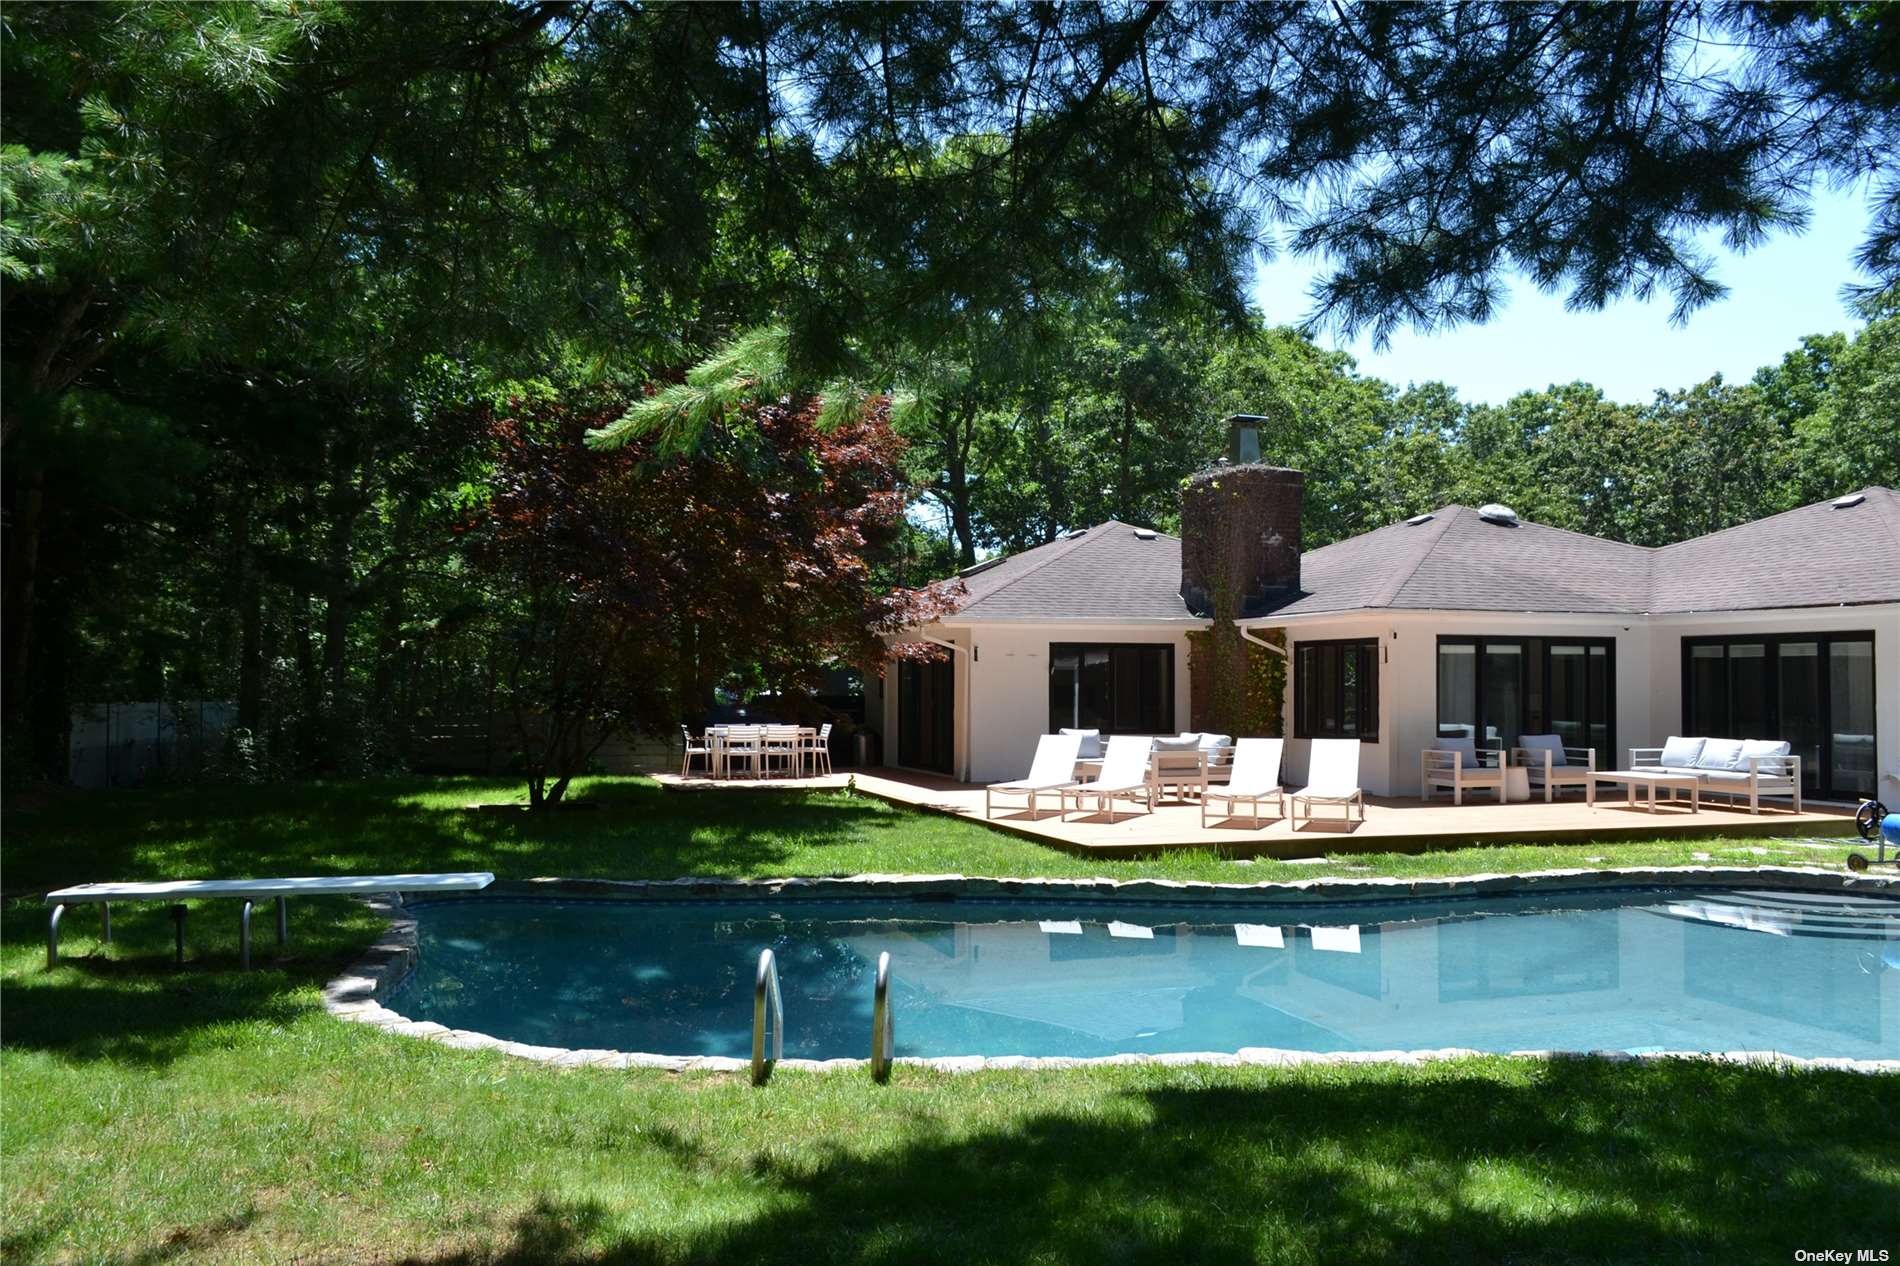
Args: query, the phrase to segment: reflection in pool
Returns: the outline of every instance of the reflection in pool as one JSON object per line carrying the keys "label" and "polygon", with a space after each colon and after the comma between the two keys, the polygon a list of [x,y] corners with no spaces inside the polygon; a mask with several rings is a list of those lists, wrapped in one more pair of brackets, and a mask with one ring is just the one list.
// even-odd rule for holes
{"label": "reflection in pool", "polygon": [[874,965],[880,950],[892,952],[898,1054],[1093,1056],[1271,1047],[1327,1052],[1394,1049],[1771,1050],[1802,1057],[1900,1058],[1900,900],[1804,892],[1653,889],[1511,898],[1401,900],[1358,906],[891,900],[604,901],[485,898],[419,904],[420,966],[390,1005],[407,1015],[526,1043],[685,1055],[749,1055],[753,971],[761,948],[774,949],[784,990],[786,1057],[862,1057],[868,1053]]}

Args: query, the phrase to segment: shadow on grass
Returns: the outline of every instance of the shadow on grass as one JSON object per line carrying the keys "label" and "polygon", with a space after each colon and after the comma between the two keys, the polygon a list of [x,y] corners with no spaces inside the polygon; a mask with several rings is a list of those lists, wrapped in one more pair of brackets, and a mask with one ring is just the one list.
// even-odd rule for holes
{"label": "shadow on grass", "polygon": [[403,779],[374,782],[312,783],[263,788],[182,788],[76,796],[43,810],[8,817],[8,893],[36,892],[92,880],[483,868],[509,879],[548,874],[614,878],[673,877],[701,870],[760,870],[794,850],[850,842],[901,826],[909,816],[876,802],[833,793],[786,791],[735,795],[668,793],[646,780],[602,780],[586,787],[585,796],[601,805],[598,812],[469,812],[458,806],[516,793],[516,783],[489,779]]}
{"label": "shadow on grass", "polygon": [[829,845],[861,846],[911,819],[885,805],[835,794],[757,792],[741,796],[679,795],[635,779],[602,781],[586,789],[600,811],[551,814],[464,812],[458,806],[518,790],[506,781],[435,779],[257,788],[179,788],[73,797],[36,813],[11,815],[6,832],[7,901],[0,928],[12,965],[6,999],[5,1045],[146,1065],[168,1064],[205,1027],[245,1020],[285,1020],[310,1006],[290,996],[334,976],[373,939],[380,924],[359,902],[329,897],[291,900],[292,944],[276,947],[267,903],[253,920],[255,973],[236,972],[238,901],[190,902],[186,965],[174,966],[171,923],[164,903],[121,903],[114,908],[115,945],[101,945],[96,907],[69,909],[62,927],[62,964],[50,975],[40,970],[48,913],[40,898],[48,889],[87,881],[486,869],[505,879],[553,876],[629,878],[768,873],[798,852],[806,864]]}
{"label": "shadow on grass", "polygon": [[1110,1097],[1090,1108],[1035,1112],[1002,1129],[914,1134],[891,1150],[849,1151],[786,1142],[737,1162],[767,1210],[749,1219],[710,1225],[698,1219],[658,1232],[621,1232],[611,1196],[542,1197],[509,1225],[505,1239],[485,1248],[402,1259],[412,1266],[473,1266],[477,1263],[840,1263],[849,1266],[971,1261],[1146,1262],[1788,1261],[1795,1248],[1817,1244],[1891,1247],[1900,1124],[1877,1109],[1892,1089],[1885,1079],[1839,1074],[1795,1075],[1691,1065],[1633,1066],[1559,1060],[1525,1084],[1462,1071],[1428,1078],[1267,1079],[1255,1086],[1170,1084]]}

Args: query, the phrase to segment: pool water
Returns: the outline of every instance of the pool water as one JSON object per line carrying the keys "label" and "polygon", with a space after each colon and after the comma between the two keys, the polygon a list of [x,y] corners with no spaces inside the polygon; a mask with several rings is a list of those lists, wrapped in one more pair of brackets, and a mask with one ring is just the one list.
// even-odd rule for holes
{"label": "pool water", "polygon": [[488,898],[418,903],[420,963],[391,1006],[409,1016],[531,1044],[683,1055],[749,1056],[753,982],[760,950],[776,952],[784,1001],[786,1058],[864,1057],[869,1054],[875,962],[890,951],[899,1056],[1006,1055],[1093,1057],[1122,1053],[1229,1052],[1252,1046],[1331,1052],[1398,1049],[1771,1050],[1802,1057],[1900,1058],[1900,900],[1805,892],[1652,889],[1499,899],[1402,900],[1355,907],[931,900],[564,901]]}

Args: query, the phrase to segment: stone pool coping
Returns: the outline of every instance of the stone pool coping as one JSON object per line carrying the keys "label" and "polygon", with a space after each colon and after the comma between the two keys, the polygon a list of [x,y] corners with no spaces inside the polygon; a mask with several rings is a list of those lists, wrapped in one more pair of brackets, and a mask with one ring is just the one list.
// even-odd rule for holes
{"label": "stone pool coping", "polygon": [[[1291,882],[1225,883],[1207,881],[1014,878],[874,874],[756,879],[688,878],[669,880],[536,879],[499,883],[483,895],[666,900],[770,897],[788,893],[804,897],[1042,897],[1152,900],[1204,897],[1272,904],[1354,903],[1409,898],[1456,897],[1637,887],[1723,887],[1877,894],[1900,892],[1900,878],[1805,867],[1707,867],[1570,869],[1429,879],[1330,877]],[[655,1069],[669,1072],[748,1072],[750,1060],[730,1057],[669,1055],[532,1045],[406,1017],[383,1004],[412,974],[419,954],[416,918],[390,894],[364,898],[371,908],[389,920],[384,932],[364,955],[322,989],[325,1008],[334,1017],[461,1049],[490,1049],[556,1066]],[[1409,1065],[1498,1054],[1462,1048],[1324,1053],[1252,1046],[1238,1051],[1116,1055],[1086,1058],[1013,1056],[899,1057],[896,1064],[956,1072],[1122,1065],[1190,1066]],[[1803,1058],[1772,1051],[1660,1052],[1521,1050],[1507,1053],[1510,1059],[1599,1058],[1621,1062],[1693,1059],[1707,1062],[1900,1074],[1900,1059]],[[818,1071],[867,1070],[869,1059],[840,1058],[827,1060],[783,1059],[774,1068]]]}

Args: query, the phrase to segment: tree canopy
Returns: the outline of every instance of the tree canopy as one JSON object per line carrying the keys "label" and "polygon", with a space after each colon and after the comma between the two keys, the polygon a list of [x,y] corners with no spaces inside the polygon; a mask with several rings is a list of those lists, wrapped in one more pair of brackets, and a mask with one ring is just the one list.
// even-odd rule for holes
{"label": "tree canopy", "polygon": [[[1622,295],[1667,294],[1681,318],[1723,293],[1709,241],[1740,249],[1802,226],[1817,181],[1865,186],[1876,214],[1860,256],[1866,299],[1900,282],[1900,19],[1870,4],[926,4],[471,2],[415,7],[290,1],[70,5],[23,0],[0,12],[0,430],[5,447],[5,718],[10,768],[58,770],[76,700],[227,696],[282,770],[370,767],[398,760],[410,724],[480,706],[491,654],[457,630],[474,584],[453,529],[499,468],[479,418],[515,399],[617,401],[621,414],[587,413],[599,444],[670,461],[717,461],[707,443],[776,398],[826,401],[820,431],[889,396],[912,517],[864,546],[863,564],[882,582],[916,578],[1112,514],[1167,525],[1177,481],[1217,451],[1221,412],[1266,413],[1281,459],[1312,471],[1309,535],[1328,540],[1483,485],[1561,522],[1629,537],[1679,532],[1891,470],[1892,311],[1853,339],[1822,334],[1752,383],[1695,385],[1635,409],[1570,386],[1494,409],[1468,406],[1442,387],[1388,388],[1294,331],[1262,329],[1244,298],[1257,259],[1290,248],[1320,260],[1310,322],[1373,335],[1487,319],[1514,273],[1587,309]],[[1742,491],[1720,505],[1679,492],[1714,471]]]}

